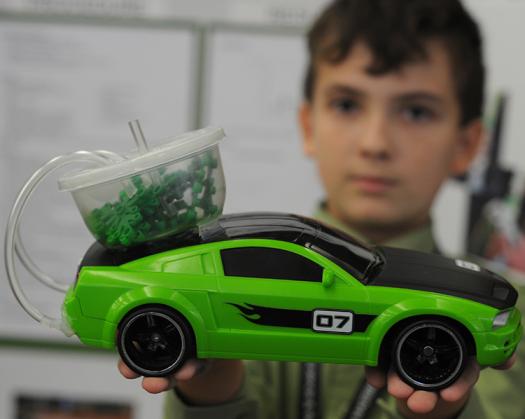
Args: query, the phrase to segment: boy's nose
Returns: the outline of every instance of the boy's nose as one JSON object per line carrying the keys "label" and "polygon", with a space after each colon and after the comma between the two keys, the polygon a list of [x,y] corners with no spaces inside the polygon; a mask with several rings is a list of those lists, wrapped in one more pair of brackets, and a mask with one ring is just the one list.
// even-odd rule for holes
{"label": "boy's nose", "polygon": [[390,138],[388,122],[385,116],[381,115],[371,115],[366,122],[359,141],[360,153],[363,157],[372,158],[378,160],[386,160],[390,158],[392,154],[392,143]]}

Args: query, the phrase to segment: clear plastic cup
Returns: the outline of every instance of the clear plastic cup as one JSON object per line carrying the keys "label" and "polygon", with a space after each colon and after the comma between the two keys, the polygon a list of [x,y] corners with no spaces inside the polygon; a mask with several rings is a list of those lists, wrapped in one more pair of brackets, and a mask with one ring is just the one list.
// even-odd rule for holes
{"label": "clear plastic cup", "polygon": [[104,167],[67,175],[59,179],[59,189],[71,192],[86,225],[95,238],[107,248],[125,248],[173,235],[200,224],[207,223],[222,214],[225,197],[225,184],[218,143],[224,136],[223,129],[210,127],[190,132],[174,138],[162,145],[147,151],[133,155]]}

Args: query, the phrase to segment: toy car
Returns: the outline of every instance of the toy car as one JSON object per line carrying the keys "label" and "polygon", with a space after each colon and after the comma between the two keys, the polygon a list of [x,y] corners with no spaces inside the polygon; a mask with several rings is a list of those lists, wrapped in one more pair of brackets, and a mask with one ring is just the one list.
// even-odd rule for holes
{"label": "toy car", "polygon": [[306,217],[276,213],[247,213],[222,216],[213,222],[160,242],[142,245],[126,250],[109,250],[95,243],[84,256],[75,285],[68,291],[63,308],[65,318],[83,343],[108,348],[116,346],[124,362],[137,373],[147,376],[161,376],[173,373],[190,357],[275,360],[362,364],[372,366],[392,363],[403,380],[415,388],[434,390],[448,386],[462,373],[468,356],[475,356],[481,366],[503,363],[514,352],[522,335],[521,314],[515,307],[517,292],[505,279],[473,263],[414,251],[364,245],[342,232]]}

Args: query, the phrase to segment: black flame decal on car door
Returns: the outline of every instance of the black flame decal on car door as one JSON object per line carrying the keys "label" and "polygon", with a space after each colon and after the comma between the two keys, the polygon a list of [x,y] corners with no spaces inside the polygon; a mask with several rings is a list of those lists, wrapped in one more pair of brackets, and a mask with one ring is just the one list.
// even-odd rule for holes
{"label": "black flame decal on car door", "polygon": [[[265,326],[284,327],[311,329],[313,318],[313,310],[298,310],[278,308],[260,306],[246,303],[242,305],[233,303],[228,303],[238,309],[244,318],[252,323]],[[368,326],[377,316],[366,314],[355,314],[353,332],[365,332]]]}

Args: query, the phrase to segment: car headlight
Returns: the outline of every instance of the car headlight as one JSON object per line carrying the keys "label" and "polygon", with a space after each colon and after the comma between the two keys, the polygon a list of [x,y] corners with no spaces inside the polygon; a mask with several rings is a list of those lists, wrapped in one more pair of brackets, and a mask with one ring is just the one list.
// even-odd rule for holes
{"label": "car headlight", "polygon": [[508,311],[501,312],[495,316],[494,320],[492,325],[494,329],[497,328],[505,326],[507,323],[511,313],[511,310],[506,310]]}

